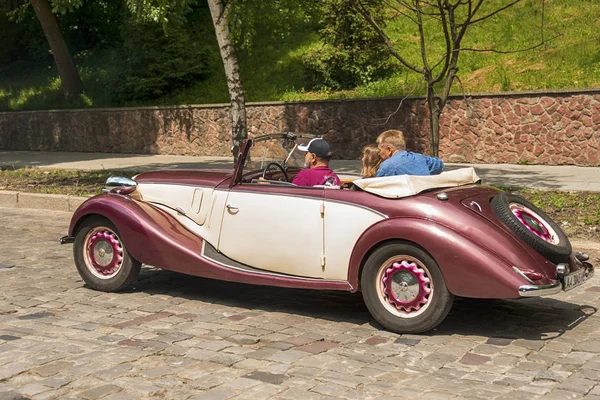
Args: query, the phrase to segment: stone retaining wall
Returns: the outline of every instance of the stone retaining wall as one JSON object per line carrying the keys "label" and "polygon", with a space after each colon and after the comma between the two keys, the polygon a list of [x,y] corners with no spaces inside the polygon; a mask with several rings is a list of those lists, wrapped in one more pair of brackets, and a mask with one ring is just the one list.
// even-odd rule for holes
{"label": "stone retaining wall", "polygon": [[[446,162],[558,164],[600,165],[599,149],[600,137],[600,91],[544,93],[519,93],[451,98],[441,118],[440,156]],[[0,149],[201,155],[230,155],[230,125],[227,105],[192,106],[47,111],[0,113]],[[300,103],[250,103],[247,110],[249,131],[253,135],[286,131],[302,131],[324,135],[333,145],[338,158],[349,159],[358,158],[363,145],[374,141],[378,134],[387,129],[401,129],[406,133],[407,147],[413,151],[429,152],[429,124],[427,108],[423,98],[390,98],[384,99],[304,102]]]}

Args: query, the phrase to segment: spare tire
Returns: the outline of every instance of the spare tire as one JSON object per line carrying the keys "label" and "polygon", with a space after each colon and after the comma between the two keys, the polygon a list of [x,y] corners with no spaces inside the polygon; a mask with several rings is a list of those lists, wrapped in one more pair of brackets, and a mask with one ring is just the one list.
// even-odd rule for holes
{"label": "spare tire", "polygon": [[559,263],[568,262],[572,249],[571,245],[567,237],[560,227],[547,215],[537,207],[518,195],[507,193],[501,193],[493,198],[491,202],[492,208],[499,219],[504,224],[520,238],[535,250],[550,261],[557,264]]}

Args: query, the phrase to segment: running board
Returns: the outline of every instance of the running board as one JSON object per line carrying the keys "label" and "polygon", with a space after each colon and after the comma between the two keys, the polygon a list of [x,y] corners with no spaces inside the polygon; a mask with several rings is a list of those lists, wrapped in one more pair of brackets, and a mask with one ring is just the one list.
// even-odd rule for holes
{"label": "running board", "polygon": [[303,277],[258,269],[238,262],[226,256],[209,243],[205,241],[203,241],[202,251],[201,256],[213,262],[228,268],[251,273],[256,274],[274,276],[291,279],[298,279],[318,281],[324,281],[324,279],[320,278]]}

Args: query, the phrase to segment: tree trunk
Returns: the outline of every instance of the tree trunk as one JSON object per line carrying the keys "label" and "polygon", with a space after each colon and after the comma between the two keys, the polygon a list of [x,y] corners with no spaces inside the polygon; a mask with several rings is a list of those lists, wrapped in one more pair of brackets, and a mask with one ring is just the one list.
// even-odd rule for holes
{"label": "tree trunk", "polygon": [[65,97],[82,92],[82,83],[78,72],[72,59],[61,32],[55,17],[53,14],[48,0],[29,0],[33,7],[48,41],[60,76],[62,88]]}
{"label": "tree trunk", "polygon": [[235,49],[232,43],[228,24],[227,11],[223,9],[223,4],[221,0],[208,0],[208,2],[224,67],[230,96],[232,128],[232,150],[234,161],[236,160],[243,140],[247,138],[247,130],[244,91],[240,75],[238,61]]}
{"label": "tree trunk", "polygon": [[430,156],[434,157],[438,157],[439,151],[439,122],[441,111],[439,104],[435,102],[433,87],[428,84],[427,97],[427,101],[430,114],[430,131],[431,137],[430,152]]}

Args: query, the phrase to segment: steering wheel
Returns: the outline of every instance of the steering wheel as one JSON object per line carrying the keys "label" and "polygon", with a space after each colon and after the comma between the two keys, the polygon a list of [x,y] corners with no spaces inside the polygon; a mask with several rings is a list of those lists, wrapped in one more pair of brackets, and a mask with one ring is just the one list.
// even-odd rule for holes
{"label": "steering wheel", "polygon": [[271,166],[275,166],[279,169],[280,169],[284,177],[286,182],[289,182],[289,178],[283,166],[280,164],[276,162],[271,162],[267,164],[263,172],[262,177],[264,180],[266,175],[266,174],[269,169]]}

